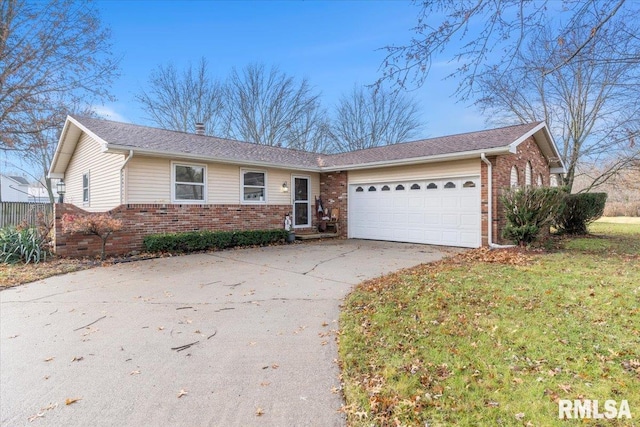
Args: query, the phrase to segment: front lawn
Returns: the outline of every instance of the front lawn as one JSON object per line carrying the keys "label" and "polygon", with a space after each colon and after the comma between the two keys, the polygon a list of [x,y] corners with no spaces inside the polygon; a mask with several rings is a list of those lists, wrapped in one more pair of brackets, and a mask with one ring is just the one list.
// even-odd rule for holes
{"label": "front lawn", "polygon": [[500,425],[528,426],[579,425],[579,420],[558,420],[559,399],[599,399],[601,413],[606,400],[628,401],[633,420],[592,420],[588,425],[634,425],[640,416],[640,224],[612,224],[600,222],[592,225],[592,236],[560,240],[561,249],[552,253],[474,250],[435,264],[421,266],[361,284],[347,299],[342,310],[339,346],[348,421],[351,426],[406,425],[418,426],[463,425],[467,426]]}

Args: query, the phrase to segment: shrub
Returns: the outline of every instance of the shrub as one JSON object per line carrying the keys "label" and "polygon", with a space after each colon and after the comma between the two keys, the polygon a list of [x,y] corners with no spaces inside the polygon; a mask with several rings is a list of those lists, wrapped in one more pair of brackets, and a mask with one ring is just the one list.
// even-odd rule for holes
{"label": "shrub", "polygon": [[588,234],[587,228],[590,223],[601,217],[604,211],[607,195],[606,193],[579,193],[577,194],[568,194],[564,197],[562,205],[555,220],[555,225],[559,232],[571,234]]}
{"label": "shrub", "polygon": [[36,228],[21,228],[9,227],[0,229],[0,262],[10,264],[21,262],[27,264],[32,262],[38,263],[47,259],[48,251],[45,242]]}
{"label": "shrub", "polygon": [[121,230],[123,226],[122,221],[108,214],[73,215],[68,214],[64,214],[62,218],[62,227],[64,233],[77,233],[92,234],[97,236],[102,240],[101,253],[101,259],[104,260],[106,255],[105,250],[106,242],[113,232]]}
{"label": "shrub", "polygon": [[502,232],[504,238],[522,246],[532,243],[538,236],[543,228],[549,226],[557,214],[564,193],[560,188],[537,187],[525,187],[527,188],[508,189],[502,194],[501,198],[505,211],[507,223]]}
{"label": "shrub", "polygon": [[144,237],[144,244],[146,251],[152,252],[189,253],[187,252],[203,251],[215,249],[224,249],[232,247],[241,246],[266,245],[279,242],[284,240],[288,234],[285,230],[277,229],[272,230],[223,231],[200,231],[177,233],[169,233],[150,235]]}

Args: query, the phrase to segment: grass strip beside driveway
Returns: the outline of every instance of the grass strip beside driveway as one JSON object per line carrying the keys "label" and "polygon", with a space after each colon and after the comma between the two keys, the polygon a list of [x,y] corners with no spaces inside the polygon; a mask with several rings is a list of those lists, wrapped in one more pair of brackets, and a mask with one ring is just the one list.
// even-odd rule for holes
{"label": "grass strip beside driveway", "polygon": [[558,250],[550,253],[474,250],[434,264],[424,265],[363,283],[352,292],[343,308],[339,348],[349,425],[470,425],[566,425],[566,421],[558,419],[559,399],[599,399],[602,413],[605,400],[628,401],[633,419],[605,420],[607,425],[631,425],[640,414],[640,225],[597,223],[591,227],[592,237],[561,239]]}

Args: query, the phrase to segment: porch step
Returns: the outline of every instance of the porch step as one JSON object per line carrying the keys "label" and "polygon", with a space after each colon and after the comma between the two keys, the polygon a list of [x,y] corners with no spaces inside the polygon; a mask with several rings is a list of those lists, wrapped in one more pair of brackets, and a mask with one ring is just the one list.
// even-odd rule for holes
{"label": "porch step", "polygon": [[297,233],[295,234],[296,240],[308,240],[315,239],[334,238],[339,237],[339,233],[334,233],[325,232],[321,233]]}

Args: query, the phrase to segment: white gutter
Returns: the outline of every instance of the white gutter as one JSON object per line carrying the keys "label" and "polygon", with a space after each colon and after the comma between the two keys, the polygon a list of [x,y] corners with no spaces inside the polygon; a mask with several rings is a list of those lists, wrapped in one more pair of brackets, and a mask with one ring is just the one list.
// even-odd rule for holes
{"label": "white gutter", "polygon": [[120,203],[124,205],[124,182],[123,178],[124,170],[128,163],[132,158],[134,154],[134,150],[129,150],[129,154],[125,160],[121,168],[120,169]]}
{"label": "white gutter", "polygon": [[493,197],[492,184],[492,163],[486,158],[485,151],[481,155],[481,160],[488,166],[487,177],[488,203],[488,213],[487,218],[488,224],[488,244],[491,249],[508,248],[515,247],[515,245],[504,245],[494,244],[492,241],[492,201]]}

